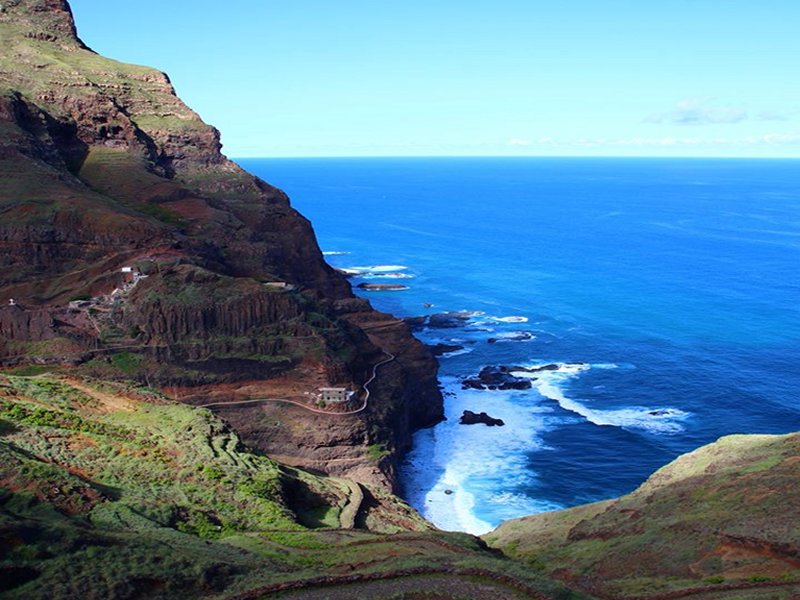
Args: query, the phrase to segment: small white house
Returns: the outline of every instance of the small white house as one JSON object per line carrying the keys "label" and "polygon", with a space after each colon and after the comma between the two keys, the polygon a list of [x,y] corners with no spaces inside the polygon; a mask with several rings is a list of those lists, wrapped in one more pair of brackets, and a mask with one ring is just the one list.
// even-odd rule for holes
{"label": "small white house", "polygon": [[127,266],[121,268],[121,272],[124,273],[133,273],[133,267]]}
{"label": "small white house", "polygon": [[295,289],[294,285],[286,282],[280,281],[274,281],[272,282],[265,282],[264,285],[265,287],[273,289],[286,291],[290,291]]}
{"label": "small white house", "polygon": [[341,403],[349,400],[353,393],[345,388],[343,387],[324,387],[319,389],[321,400],[327,403]]}

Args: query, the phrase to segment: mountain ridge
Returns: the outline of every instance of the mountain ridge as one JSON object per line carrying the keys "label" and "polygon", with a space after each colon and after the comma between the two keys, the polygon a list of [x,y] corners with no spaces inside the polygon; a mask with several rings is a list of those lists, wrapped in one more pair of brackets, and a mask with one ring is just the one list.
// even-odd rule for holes
{"label": "mountain ridge", "polygon": [[[78,37],[68,2],[53,0],[6,1],[0,14],[0,36],[7,51],[0,59],[3,92],[0,97],[0,155],[4,174],[0,187],[0,365],[20,368],[32,364],[45,364],[93,377],[128,379],[172,389],[193,403],[242,399],[244,394],[278,398],[290,391],[298,403],[309,403],[319,387],[338,385],[358,391],[386,350],[397,358],[376,383],[384,402],[329,432],[297,409],[288,418],[310,432],[283,436],[280,442],[264,445],[263,425],[281,417],[254,405],[228,414],[248,427],[249,441],[299,464],[364,478],[390,488],[395,485],[395,459],[410,443],[410,431],[444,418],[434,359],[401,321],[374,311],[367,301],[355,298],[346,279],[325,263],[309,222],[293,209],[285,193],[248,173],[221,154],[220,135],[177,97],[168,77],[155,69],[111,61],[91,51]],[[386,450],[377,465],[366,450],[372,445]]]}

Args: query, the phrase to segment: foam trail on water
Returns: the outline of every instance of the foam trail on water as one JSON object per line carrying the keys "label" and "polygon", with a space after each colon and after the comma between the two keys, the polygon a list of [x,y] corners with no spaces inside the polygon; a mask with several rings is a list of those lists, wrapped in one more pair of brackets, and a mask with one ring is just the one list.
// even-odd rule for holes
{"label": "foam trail on water", "polygon": [[531,378],[533,387],[543,396],[557,402],[563,409],[579,415],[596,425],[643,429],[653,433],[666,434],[678,433],[684,429],[681,423],[690,414],[675,408],[650,408],[638,406],[632,406],[616,409],[594,409],[580,401],[566,396],[562,388],[565,383],[581,372],[590,368],[609,369],[618,368],[614,363],[603,363],[591,365],[580,363],[560,363],[558,370],[531,373],[513,371],[514,376]]}
{"label": "foam trail on water", "polygon": [[512,332],[501,332],[490,338],[493,343],[510,342],[529,342],[537,339],[534,334],[526,331],[514,331]]}
{"label": "foam trail on water", "polygon": [[[414,436],[414,444],[402,471],[405,496],[414,507],[439,528],[481,534],[490,530],[506,519],[562,507],[553,503],[540,501],[521,492],[535,476],[531,471],[526,455],[544,447],[538,436],[549,428],[550,410],[525,401],[525,394],[517,391],[495,391],[463,390],[455,377],[442,377],[445,389],[445,408],[447,420],[432,428],[418,431]],[[483,411],[506,422],[504,427],[488,427],[484,425],[460,425],[458,420],[464,410]]]}
{"label": "foam trail on water", "polygon": [[409,267],[402,265],[373,265],[371,266],[353,266],[343,270],[364,273],[380,273],[398,271],[406,270]]}
{"label": "foam trail on water", "polygon": [[448,352],[441,354],[440,358],[448,358],[452,357],[471,353],[475,349],[467,347],[464,347],[454,351]]}
{"label": "foam trail on water", "polygon": [[414,275],[406,273],[386,272],[366,272],[359,275],[364,279],[388,278],[399,279],[407,279],[414,278]]}

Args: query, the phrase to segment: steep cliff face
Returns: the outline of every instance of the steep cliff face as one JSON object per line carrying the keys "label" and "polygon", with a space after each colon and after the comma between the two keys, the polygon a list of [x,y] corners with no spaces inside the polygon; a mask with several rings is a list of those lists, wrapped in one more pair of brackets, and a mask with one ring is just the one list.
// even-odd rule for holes
{"label": "steep cliff face", "polygon": [[[364,446],[379,446],[389,452],[407,447],[411,428],[434,422],[443,416],[434,360],[403,325],[353,297],[348,282],[324,262],[309,222],[293,209],[284,193],[246,172],[221,154],[219,131],[206,124],[177,97],[167,75],[153,69],[119,63],[95,54],[78,38],[68,3],[58,0],[10,0],[0,9],[0,154],[0,363],[12,368],[31,363],[65,365],[92,376],[136,379],[149,384],[176,387],[194,402],[243,398],[243,386],[266,398],[291,391],[301,404],[321,385],[342,385],[358,391],[386,350],[397,357],[377,378],[375,403],[351,419],[347,436],[310,420],[312,412],[300,410],[298,434],[278,444],[281,453],[326,470],[342,470],[328,464],[328,453],[297,451],[306,429],[324,446],[328,434],[355,444],[353,468],[375,470]],[[253,427],[249,438],[268,450],[276,446],[275,438]],[[384,481],[392,481],[391,461],[383,458],[377,468]]]}

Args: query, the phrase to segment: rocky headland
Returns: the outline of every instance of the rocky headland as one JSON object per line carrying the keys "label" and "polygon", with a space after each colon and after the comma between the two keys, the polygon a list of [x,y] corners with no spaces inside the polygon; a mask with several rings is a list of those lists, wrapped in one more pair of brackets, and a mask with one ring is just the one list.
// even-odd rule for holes
{"label": "rocky headland", "polygon": [[[250,444],[285,457],[289,462],[393,486],[394,459],[410,442],[410,431],[443,418],[434,359],[400,320],[374,311],[367,302],[354,297],[345,276],[325,264],[309,222],[292,208],[286,194],[242,170],[221,153],[220,135],[177,97],[167,75],[153,69],[115,62],[93,52],[78,38],[68,3],[58,0],[22,0],[3,3],[0,25],[4,51],[0,59],[0,158],[3,174],[0,193],[0,366],[19,369],[36,364],[93,377],[132,380],[159,388],[193,404],[284,397],[312,406],[319,387],[340,386],[359,392],[387,351],[397,358],[380,370],[369,407],[359,414],[328,419],[300,408],[245,405],[224,414]],[[284,422],[279,436],[265,424]]]}

